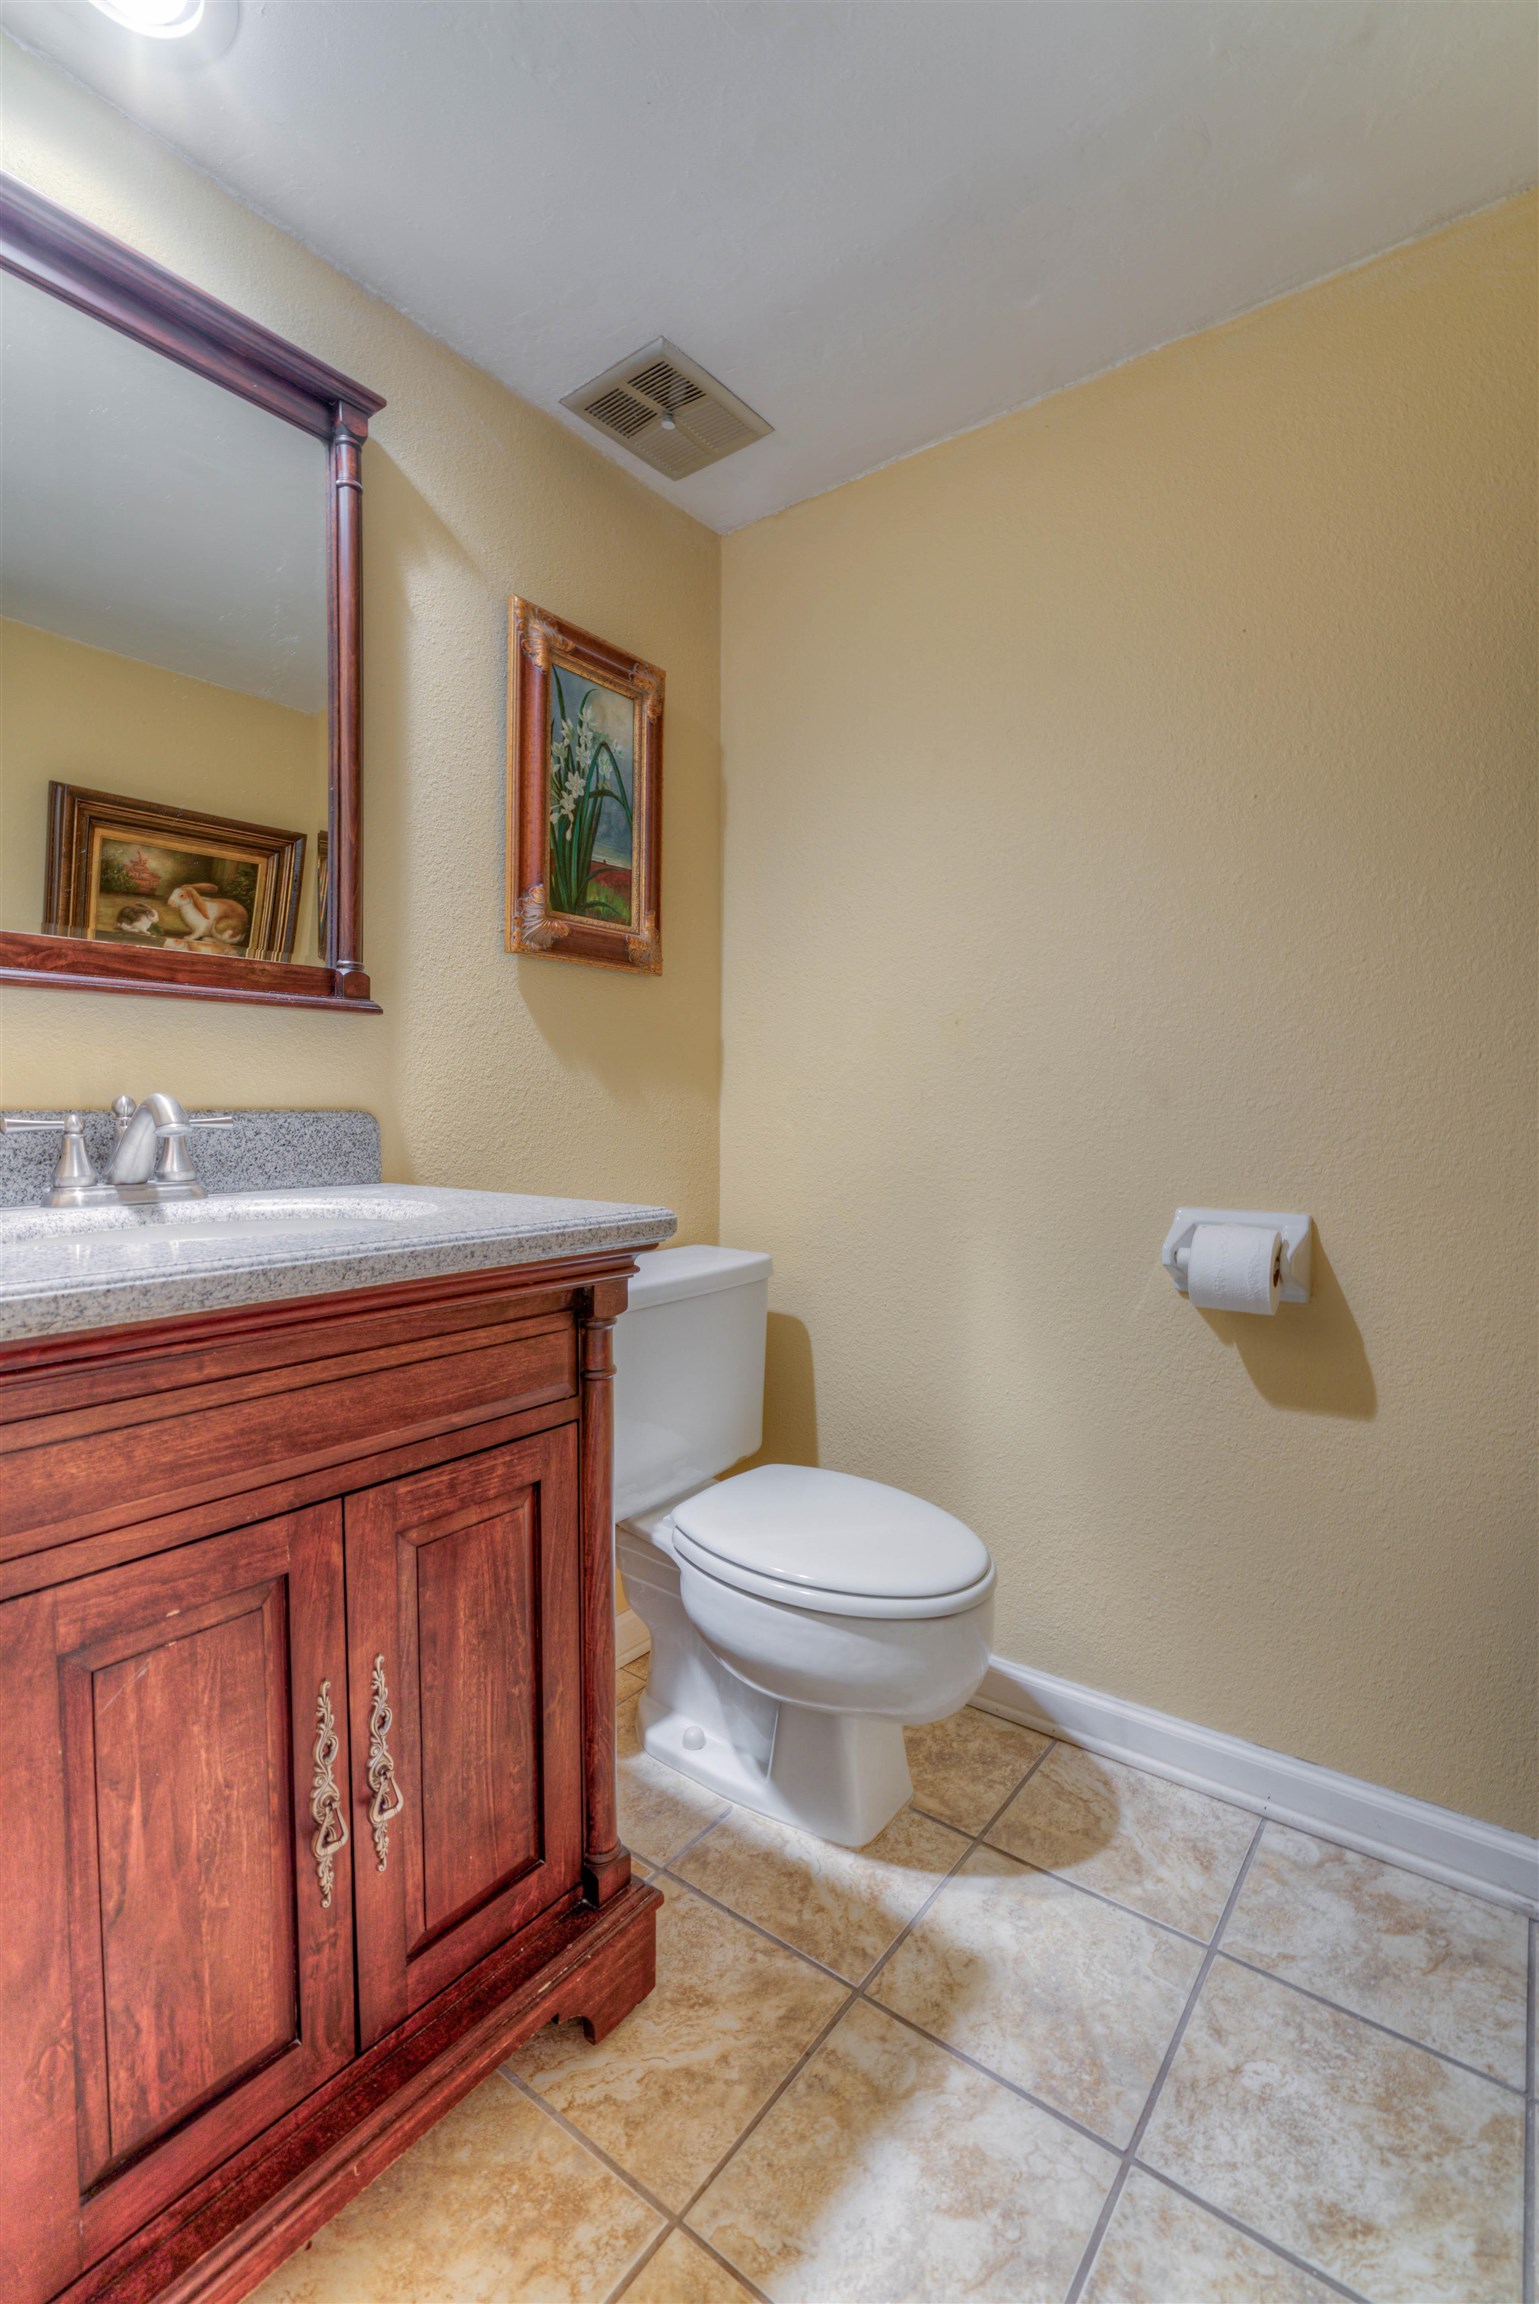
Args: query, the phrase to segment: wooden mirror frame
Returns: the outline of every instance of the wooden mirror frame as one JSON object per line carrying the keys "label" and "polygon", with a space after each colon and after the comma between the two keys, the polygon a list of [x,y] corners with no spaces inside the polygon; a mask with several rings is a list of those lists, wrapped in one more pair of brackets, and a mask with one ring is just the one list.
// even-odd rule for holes
{"label": "wooden mirror frame", "polygon": [[325,958],[320,964],[216,958],[0,928],[0,982],[377,1012],[359,954],[361,881],[361,453],[370,418],[386,403],[377,395],[14,180],[0,174],[0,267],[326,442],[329,711],[328,843],[330,895]]}

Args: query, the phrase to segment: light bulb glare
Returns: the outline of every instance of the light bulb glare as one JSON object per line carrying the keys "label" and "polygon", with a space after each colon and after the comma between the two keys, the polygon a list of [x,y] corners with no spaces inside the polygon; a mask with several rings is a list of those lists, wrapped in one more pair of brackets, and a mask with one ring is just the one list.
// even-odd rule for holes
{"label": "light bulb glare", "polygon": [[92,4],[102,13],[124,28],[153,38],[168,39],[186,36],[197,29],[205,13],[206,0],[92,0]]}

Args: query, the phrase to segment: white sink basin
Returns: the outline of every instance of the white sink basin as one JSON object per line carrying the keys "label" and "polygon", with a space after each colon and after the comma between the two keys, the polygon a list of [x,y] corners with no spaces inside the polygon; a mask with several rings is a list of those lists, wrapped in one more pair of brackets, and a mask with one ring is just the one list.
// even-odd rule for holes
{"label": "white sink basin", "polygon": [[180,1238],[222,1243],[242,1238],[275,1241],[282,1234],[420,1222],[434,1211],[420,1198],[393,1193],[387,1188],[353,1188],[346,1191],[286,1190],[213,1193],[204,1198],[163,1204],[115,1202],[59,1209],[36,1206],[0,1210],[0,1248],[12,1244],[80,1240],[135,1233],[149,1234],[164,1241]]}

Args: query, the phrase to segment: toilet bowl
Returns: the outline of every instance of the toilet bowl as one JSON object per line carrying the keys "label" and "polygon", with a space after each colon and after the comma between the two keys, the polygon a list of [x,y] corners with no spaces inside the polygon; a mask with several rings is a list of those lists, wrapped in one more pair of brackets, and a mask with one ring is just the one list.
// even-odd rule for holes
{"label": "toilet bowl", "polygon": [[735,1802],[845,1845],[865,1845],[911,1796],[902,1728],[947,1716],[975,1692],[988,1666],[995,1570],[984,1545],[962,1522],[896,1487],[819,1468],[768,1464],[723,1480],[711,1477],[759,1446],[769,1258],[748,1252],[692,1247],[647,1255],[616,1333],[616,1478],[618,1562],[628,1598],[652,1637],[651,1669],[638,1714],[645,1751]]}

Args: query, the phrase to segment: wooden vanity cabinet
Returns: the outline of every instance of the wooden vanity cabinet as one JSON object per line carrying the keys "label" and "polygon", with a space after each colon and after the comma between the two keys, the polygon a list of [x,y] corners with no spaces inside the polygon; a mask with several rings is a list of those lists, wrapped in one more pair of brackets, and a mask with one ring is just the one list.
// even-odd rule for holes
{"label": "wooden vanity cabinet", "polygon": [[67,1987],[74,2104],[56,2090],[48,2128],[19,2135],[36,2156],[35,2187],[19,2200],[54,2286],[78,2267],[79,2253],[103,2254],[200,2174],[305,2098],[354,2052],[353,1978],[347,1869],[326,1905],[307,1859],[316,1694],[346,1688],[341,1507],[323,1504],[0,1604],[0,1670],[13,1782],[30,1812],[51,1811],[59,1846],[53,1861],[13,1883],[36,1964],[15,1980],[30,1991],[17,2016],[48,2022],[46,2054],[57,2057]]}
{"label": "wooden vanity cabinet", "polygon": [[[8,1794],[0,1883],[0,2287],[8,2304],[239,2298],[541,2022],[579,2015],[596,2038],[651,1988],[656,1892],[631,1882],[614,1814],[609,1332],[632,1260],[609,1256],[0,1347],[0,1729]],[[116,1498],[97,1473],[117,1461]]]}
{"label": "wooden vanity cabinet", "polygon": [[345,1503],[352,1739],[371,1785],[369,1837],[354,1863],[360,2041],[369,2046],[580,1881],[582,1844],[576,1440],[571,1424],[350,1496]]}

